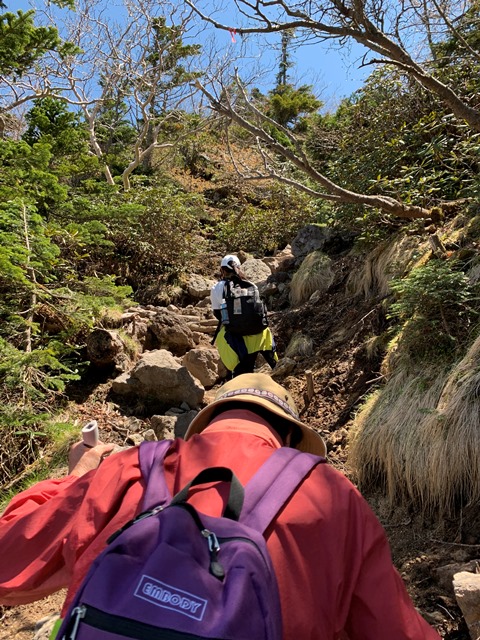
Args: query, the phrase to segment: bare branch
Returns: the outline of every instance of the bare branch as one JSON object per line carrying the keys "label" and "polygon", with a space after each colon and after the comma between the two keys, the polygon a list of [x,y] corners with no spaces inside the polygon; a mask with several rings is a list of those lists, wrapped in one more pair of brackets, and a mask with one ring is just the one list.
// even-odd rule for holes
{"label": "bare branch", "polygon": [[[108,0],[76,0],[76,11],[63,14],[59,23],[58,13],[48,5],[38,13],[43,23],[57,27],[64,38],[79,48],[77,54],[64,57],[57,51],[48,51],[34,68],[17,82],[0,81],[0,111],[12,110],[34,99],[50,96],[64,101],[81,112],[87,125],[91,152],[99,158],[108,184],[114,184],[113,174],[107,164],[108,142],[98,134],[106,129],[104,114],[109,110],[113,101],[121,102],[124,110],[120,116],[137,134],[124,170],[123,184],[128,189],[131,172],[141,163],[148,160],[153,149],[158,147],[163,122],[169,113],[179,111],[185,102],[193,99],[192,89],[188,84],[189,66],[193,67],[193,56],[180,58],[179,64],[185,69],[185,81],[172,63],[176,45],[183,46],[183,38],[190,27],[191,11],[166,0],[159,5],[155,0],[120,0],[117,14],[109,11]],[[175,139],[186,135],[183,129],[179,135],[161,143],[162,148],[167,148],[177,143]]]}
{"label": "bare branch", "polygon": [[[262,159],[264,168],[263,172],[256,170],[247,175],[243,172],[239,175],[250,180],[275,179],[300,189],[317,197],[334,202],[358,204],[378,208],[397,217],[407,219],[426,218],[430,216],[430,211],[421,207],[405,204],[388,196],[360,194],[341,187],[316,170],[310,162],[297,139],[292,140],[292,148],[288,148],[276,140],[263,128],[255,123],[259,121],[264,124],[273,122],[252,105],[240,81],[237,76],[236,85],[240,91],[246,114],[245,117],[234,105],[226,88],[222,87],[221,99],[215,96],[197,79],[196,85],[208,99],[214,111],[247,131],[253,136],[261,150],[260,155]],[[322,191],[317,191],[295,179],[278,171],[274,165],[274,156],[282,158],[287,161],[287,166],[296,168],[309,179],[322,187]]]}
{"label": "bare branch", "polygon": [[[386,9],[394,6],[380,0],[369,4],[364,0],[355,0],[348,4],[338,0],[312,2],[304,0],[290,4],[284,0],[254,1],[236,0],[236,5],[243,9],[242,15],[246,17],[251,26],[223,24],[201,11],[193,0],[183,1],[204,20],[219,29],[228,31],[235,27],[237,33],[241,35],[254,33],[261,34],[274,33],[292,29],[303,30],[319,40],[350,38],[401,68],[427,90],[439,97],[458,119],[464,120],[476,131],[480,131],[480,111],[472,107],[461,98],[452,87],[444,84],[423,65],[415,60],[413,56],[403,45],[400,36],[400,22],[413,7],[402,2],[396,14],[387,18],[393,29],[391,36],[385,26],[387,20]],[[432,0],[437,7],[439,0]],[[408,33],[408,24],[404,27]],[[449,25],[454,26],[450,19]]]}
{"label": "bare branch", "polygon": [[446,13],[436,0],[431,0],[439,14],[447,26],[450,31],[472,56],[478,61],[480,61],[480,56],[479,52],[472,48],[468,42],[463,36],[461,32],[457,29]]}

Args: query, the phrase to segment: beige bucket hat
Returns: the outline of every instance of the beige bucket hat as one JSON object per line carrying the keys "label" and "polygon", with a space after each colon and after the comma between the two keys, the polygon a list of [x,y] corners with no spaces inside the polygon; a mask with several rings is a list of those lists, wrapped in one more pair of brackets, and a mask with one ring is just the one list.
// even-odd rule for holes
{"label": "beige bucket hat", "polygon": [[199,412],[190,424],[185,436],[185,441],[195,434],[201,433],[209,424],[213,413],[220,405],[225,405],[232,401],[243,401],[258,405],[263,407],[275,415],[287,420],[295,425],[300,429],[302,437],[296,448],[301,451],[310,453],[325,457],[326,453],[325,443],[319,434],[313,429],[302,423],[299,419],[297,408],[291,395],[286,389],[277,383],[268,375],[260,373],[252,373],[237,376],[222,386],[218,391],[213,402]]}

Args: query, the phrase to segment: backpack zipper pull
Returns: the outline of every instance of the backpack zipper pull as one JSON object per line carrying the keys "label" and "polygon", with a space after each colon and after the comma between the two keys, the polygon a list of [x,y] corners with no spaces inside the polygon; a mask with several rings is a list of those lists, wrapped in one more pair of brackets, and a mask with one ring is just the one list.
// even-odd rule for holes
{"label": "backpack zipper pull", "polygon": [[71,624],[73,619],[73,625],[72,629],[67,638],[67,640],[75,640],[81,620],[85,617],[86,613],[86,607],[83,605],[75,607],[72,611],[71,618]]}
{"label": "backpack zipper pull", "polygon": [[225,572],[223,567],[219,561],[218,563],[217,555],[220,550],[220,546],[216,534],[206,529],[201,532],[205,538],[207,538],[210,555],[210,573],[221,581],[225,578]]}

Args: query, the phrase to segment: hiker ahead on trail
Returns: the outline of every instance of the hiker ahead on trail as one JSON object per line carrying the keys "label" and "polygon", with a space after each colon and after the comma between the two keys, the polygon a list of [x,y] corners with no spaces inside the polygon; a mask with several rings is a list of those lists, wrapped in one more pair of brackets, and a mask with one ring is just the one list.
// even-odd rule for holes
{"label": "hiker ahead on trail", "polygon": [[217,347],[221,360],[234,377],[240,374],[253,372],[258,353],[261,353],[269,365],[274,368],[278,359],[273,336],[268,326],[267,311],[264,303],[261,299],[257,286],[253,283],[247,280],[242,272],[239,259],[234,255],[226,255],[221,262],[221,280],[211,289],[211,300],[213,312],[219,323],[213,342]]}

